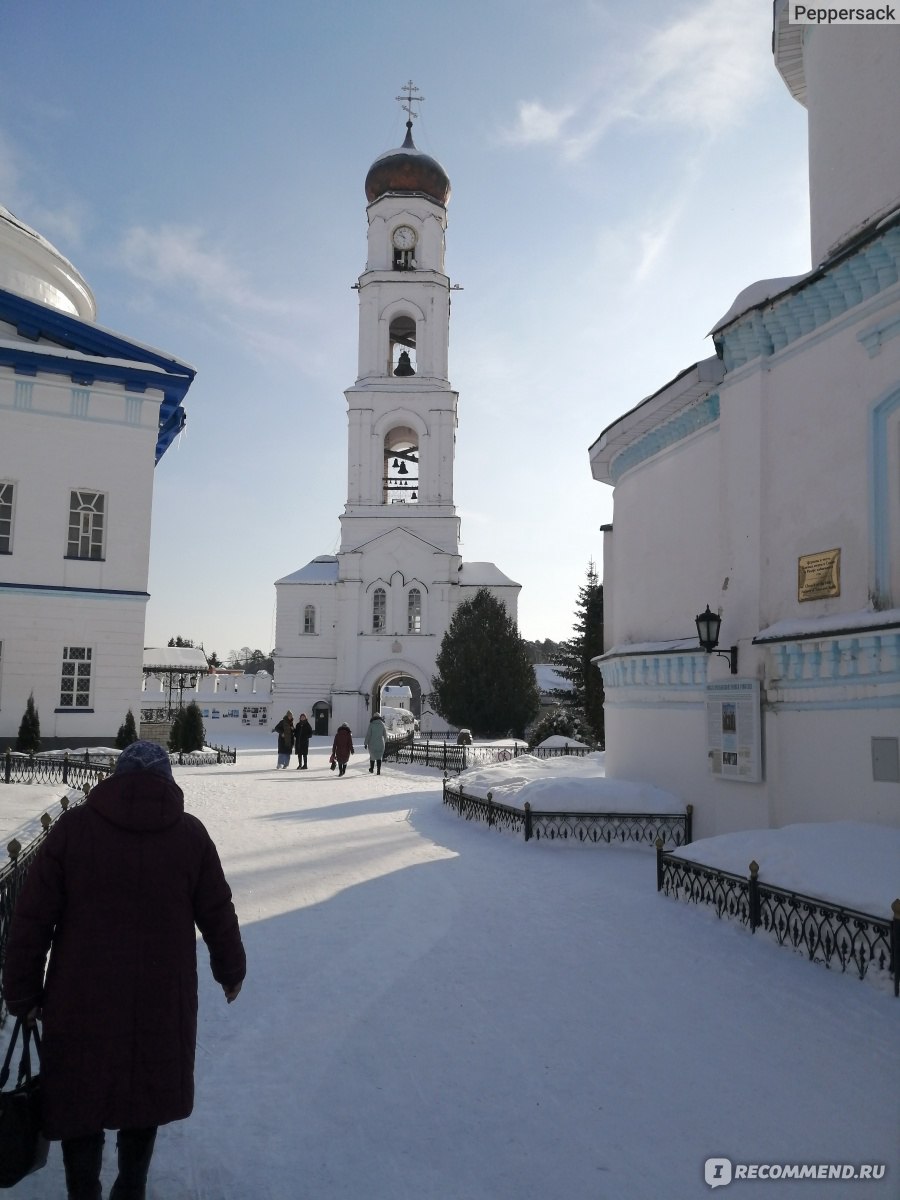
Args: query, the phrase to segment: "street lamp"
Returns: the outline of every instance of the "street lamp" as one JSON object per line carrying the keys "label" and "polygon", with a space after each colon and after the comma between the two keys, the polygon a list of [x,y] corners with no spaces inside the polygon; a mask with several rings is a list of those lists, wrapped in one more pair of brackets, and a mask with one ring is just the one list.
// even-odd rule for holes
{"label": "street lamp", "polygon": [[737,675],[738,649],[736,645],[730,647],[727,652],[717,649],[722,618],[717,613],[713,613],[707,603],[705,612],[696,616],[695,621],[700,646],[708,654],[715,653],[729,661],[731,674]]}

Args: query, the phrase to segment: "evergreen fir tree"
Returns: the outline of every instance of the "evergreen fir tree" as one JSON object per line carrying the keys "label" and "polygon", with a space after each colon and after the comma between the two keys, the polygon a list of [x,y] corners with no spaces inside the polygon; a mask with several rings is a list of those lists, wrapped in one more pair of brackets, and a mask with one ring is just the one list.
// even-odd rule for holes
{"label": "evergreen fir tree", "polygon": [[205,743],[205,731],[200,709],[196,702],[190,702],[183,711],[184,715],[183,720],[180,750],[187,753],[202,749]]}
{"label": "evergreen fir tree", "polygon": [[479,589],[473,598],[459,605],[444,636],[436,662],[437,674],[432,681],[432,708],[450,724],[469,727],[481,734],[504,734],[511,731],[519,737],[539,709],[539,695],[527,648],[505,606],[486,589]]}
{"label": "evergreen fir tree", "polygon": [[19,729],[16,744],[16,750],[25,753],[38,753],[41,743],[39,714],[35,705],[33,692],[29,696]]}
{"label": "evergreen fir tree", "polygon": [[586,731],[602,746],[604,742],[604,692],[601,672],[590,660],[603,653],[603,586],[599,583],[595,563],[591,560],[588,565],[585,584],[580,588],[573,625],[574,635],[568,641],[561,643],[553,661],[560,673],[574,685],[572,691],[556,693],[561,706],[572,711],[581,718]]}
{"label": "evergreen fir tree", "polygon": [[119,729],[115,741],[116,748],[123,749],[138,739],[138,735],[133,712],[129,709],[123,724]]}

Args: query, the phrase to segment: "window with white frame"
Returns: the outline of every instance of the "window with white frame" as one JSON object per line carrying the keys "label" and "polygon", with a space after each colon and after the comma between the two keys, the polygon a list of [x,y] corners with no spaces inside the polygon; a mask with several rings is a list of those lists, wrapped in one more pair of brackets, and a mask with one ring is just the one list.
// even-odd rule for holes
{"label": "window with white frame", "polygon": [[304,607],[303,622],[303,634],[316,634],[316,613],[314,605],[307,605]]}
{"label": "window with white frame", "polygon": [[106,500],[105,494],[84,490],[73,490],[70,495],[70,507],[67,546],[67,557],[74,558],[99,560],[103,558]]}
{"label": "window with white frame", "polygon": [[386,627],[386,590],[380,587],[375,589],[373,596],[373,610],[372,627],[374,632],[383,632]]}
{"label": "window with white frame", "polygon": [[15,490],[15,484],[10,481],[2,481],[0,485],[0,554],[12,554],[12,536]]}
{"label": "window with white frame", "polygon": [[418,588],[411,588],[408,595],[407,633],[417,633],[421,632],[421,594]]}
{"label": "window with white frame", "polygon": [[84,709],[90,707],[90,697],[92,654],[92,648],[77,646],[66,646],[63,652],[63,657],[59,708],[64,709]]}

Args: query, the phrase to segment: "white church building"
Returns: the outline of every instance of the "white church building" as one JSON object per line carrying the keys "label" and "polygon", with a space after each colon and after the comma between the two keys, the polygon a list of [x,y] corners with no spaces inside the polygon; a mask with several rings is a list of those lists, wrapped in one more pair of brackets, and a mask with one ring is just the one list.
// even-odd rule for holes
{"label": "white church building", "polygon": [[514,620],[520,587],[491,563],[463,563],[459,553],[459,521],[454,504],[454,462],[458,396],[450,385],[448,359],[451,286],[444,263],[450,181],[440,163],[414,146],[412,131],[413,88],[407,87],[407,137],[400,148],[383,153],[372,165],[365,180],[368,223],[367,263],[357,282],[359,302],[358,378],[345,393],[348,411],[348,483],[338,554],[321,556],[276,582],[275,709],[306,712],[317,733],[326,733],[344,720],[355,730],[363,730],[387,683],[411,688],[411,710],[419,717],[428,694],[442,638],[457,606],[484,586],[503,602]]}
{"label": "white church building", "polygon": [[[614,517],[604,536],[605,654],[598,660],[606,688],[606,774],[669,787],[694,804],[696,836],[803,821],[849,819],[900,826],[900,140],[900,35],[894,28],[789,25],[786,2],[775,3],[774,59],[792,97],[808,109],[812,269],[800,277],[765,280],[743,290],[712,332],[716,355],[691,366],[609,426],[589,450],[593,476],[614,490]],[[700,649],[694,621],[707,607],[721,618],[720,655]],[[759,219],[778,220],[777,204]]]}
{"label": "white church building", "polygon": [[79,272],[45,239],[0,206],[0,748],[13,745],[30,694],[39,712],[43,748],[110,743],[133,703],[141,675],[148,576],[153,469],[183,425],[183,403],[195,370],[161,352],[131,341],[96,324],[96,300]]}

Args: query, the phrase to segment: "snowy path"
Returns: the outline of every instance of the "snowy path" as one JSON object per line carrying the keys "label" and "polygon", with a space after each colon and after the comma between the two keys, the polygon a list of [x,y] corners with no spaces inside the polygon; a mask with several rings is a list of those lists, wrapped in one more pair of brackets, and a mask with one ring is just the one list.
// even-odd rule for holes
{"label": "snowy path", "polygon": [[[816,966],[707,912],[657,896],[652,852],[636,849],[530,843],[460,820],[442,808],[438,776],[395,766],[372,778],[358,753],[343,781],[328,771],[325,747],[314,744],[309,772],[275,772],[272,751],[243,753],[237,766],[175,770],[189,804],[215,838],[236,898],[249,959],[249,976],[237,1003],[228,1007],[209,974],[202,946],[196,1110],[190,1121],[162,1129],[151,1174],[150,1200],[684,1200],[711,1194],[703,1179],[704,1159],[722,1154],[738,1162],[888,1163],[883,1182],[735,1182],[728,1192],[747,1197],[895,1198],[900,1195],[899,1004],[888,992]],[[47,1169],[16,1189],[22,1200],[65,1196],[57,1146]],[[106,1189],[114,1179],[113,1154],[107,1149]]]}

